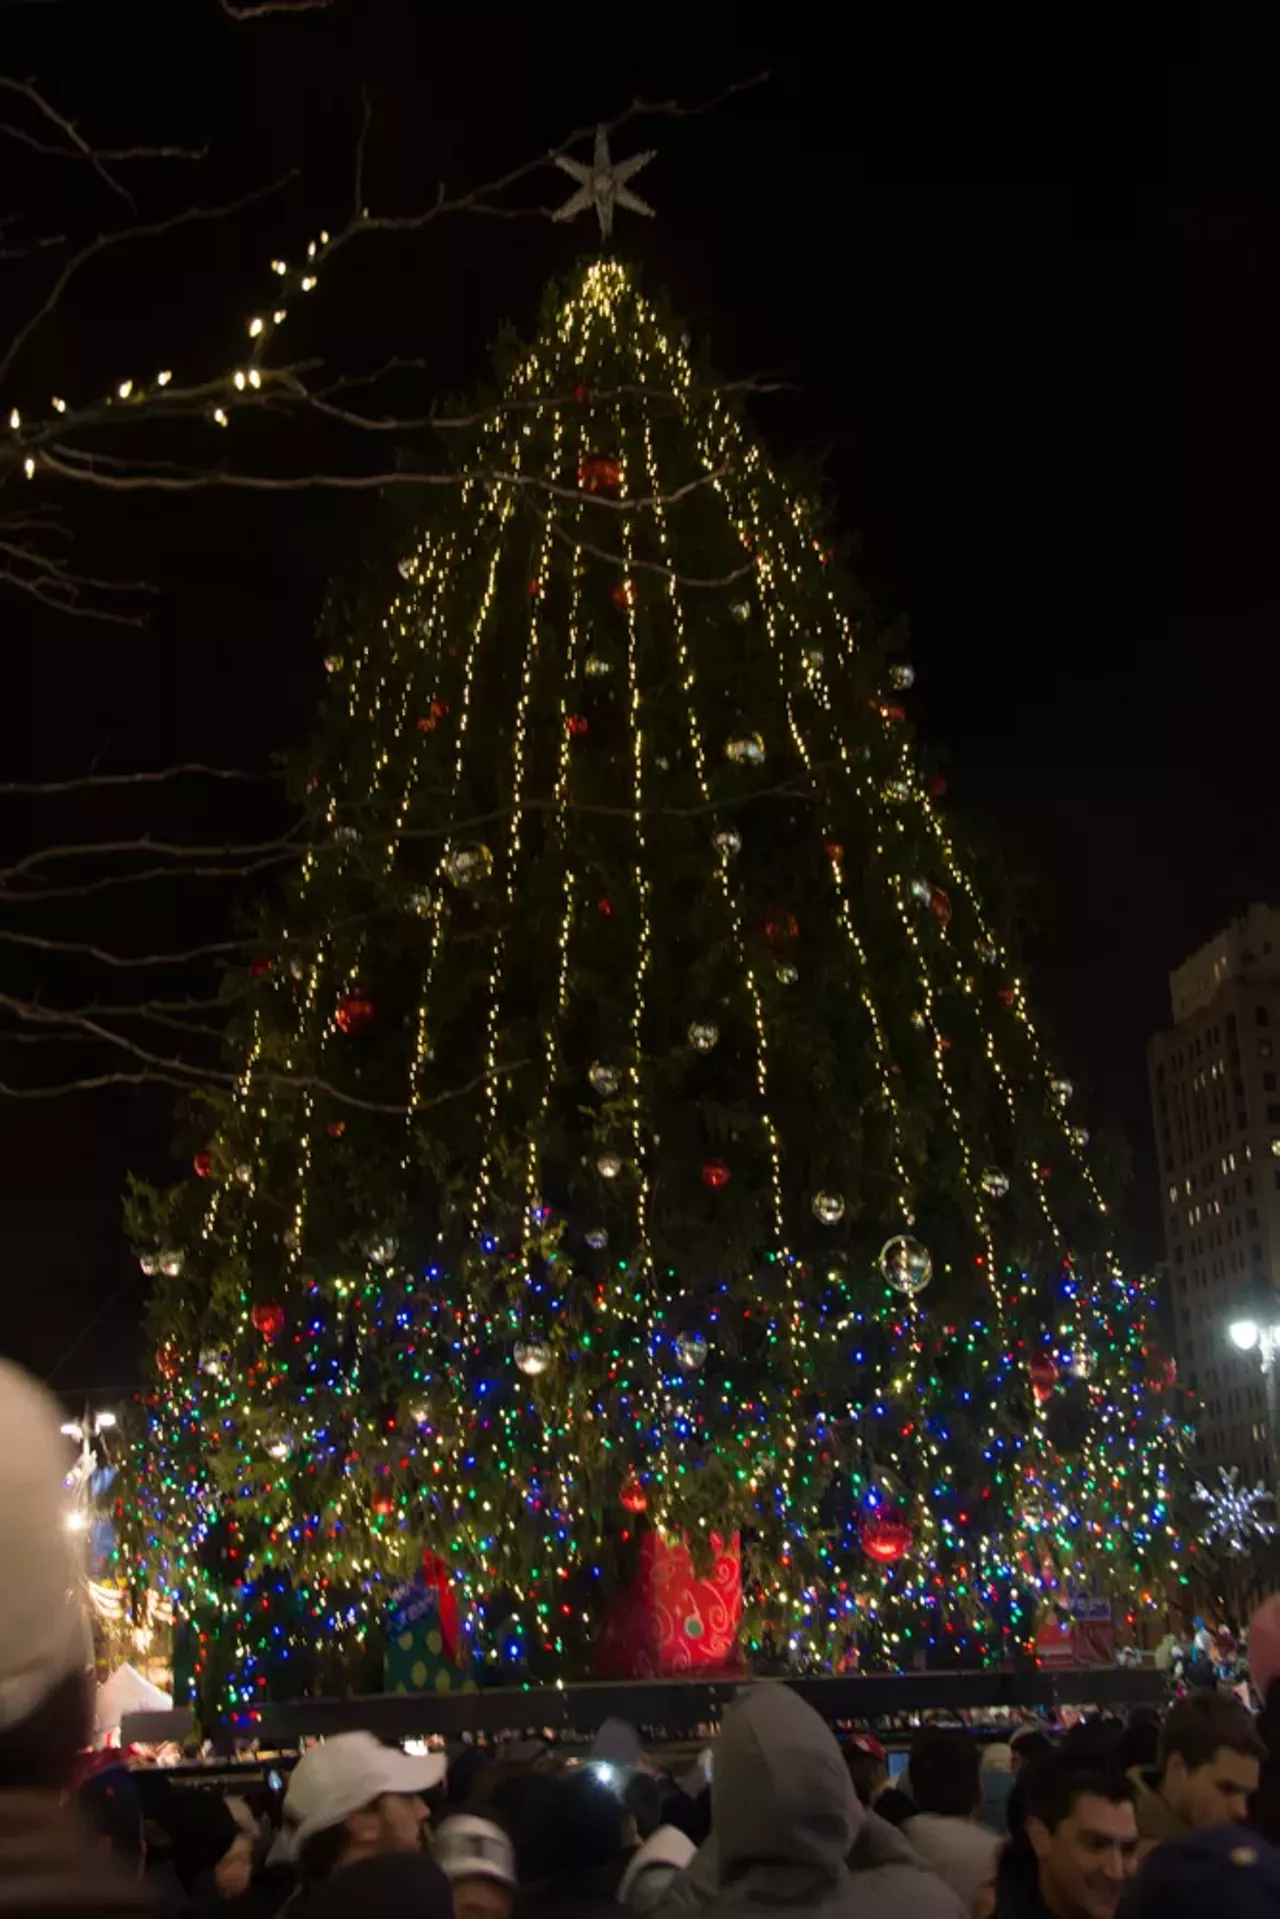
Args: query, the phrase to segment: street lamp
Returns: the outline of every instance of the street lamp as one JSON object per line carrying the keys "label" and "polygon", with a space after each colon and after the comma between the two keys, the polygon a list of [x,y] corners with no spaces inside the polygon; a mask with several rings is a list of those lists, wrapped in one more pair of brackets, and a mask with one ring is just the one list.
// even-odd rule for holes
{"label": "street lamp", "polygon": [[1229,1334],[1235,1345],[1242,1351],[1252,1351],[1258,1344],[1261,1332],[1257,1322],[1250,1318],[1241,1318],[1232,1321],[1229,1327]]}

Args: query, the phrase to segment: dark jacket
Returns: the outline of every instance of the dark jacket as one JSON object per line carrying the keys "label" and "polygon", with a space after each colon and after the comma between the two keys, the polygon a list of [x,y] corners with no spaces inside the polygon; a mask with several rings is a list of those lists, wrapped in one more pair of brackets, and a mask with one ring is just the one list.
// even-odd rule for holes
{"label": "dark jacket", "polygon": [[340,1867],[321,1883],[298,1890],[281,1909],[283,1919],[452,1919],[452,1894],[450,1883],[438,1865],[423,1853],[393,1853]]}
{"label": "dark jacket", "polygon": [[620,1855],[609,1863],[570,1868],[556,1872],[551,1879],[528,1890],[519,1902],[522,1919],[619,1919],[618,1890],[630,1855]]}
{"label": "dark jacket", "polygon": [[1006,1846],[998,1861],[996,1876],[996,1919],[1052,1919],[1049,1910],[1039,1893],[1037,1861],[1029,1843],[1022,1839],[1015,1839]]}
{"label": "dark jacket", "polygon": [[1280,1678],[1268,1687],[1263,1709],[1256,1723],[1267,1749],[1267,1755],[1261,1766],[1259,1785],[1249,1804],[1249,1826],[1273,1844],[1280,1844]]}
{"label": "dark jacket", "polygon": [[112,1919],[147,1919],[154,1911],[143,1882],[120,1869],[107,1851],[94,1848],[74,1813],[50,1793],[0,1793],[0,1913],[7,1919],[90,1919],[94,1915],[110,1915]]}

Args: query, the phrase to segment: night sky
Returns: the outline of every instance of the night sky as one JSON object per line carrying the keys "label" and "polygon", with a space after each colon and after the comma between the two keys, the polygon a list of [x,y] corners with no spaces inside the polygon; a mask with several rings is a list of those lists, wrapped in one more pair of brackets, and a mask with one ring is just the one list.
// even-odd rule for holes
{"label": "night sky", "polygon": [[[0,392],[0,411],[56,391],[88,395],[166,365],[209,374],[235,362],[246,316],[269,297],[268,261],[347,213],[362,80],[373,104],[365,197],[383,210],[421,208],[442,176],[453,189],[492,177],[640,96],[694,102],[767,68],[771,78],[702,117],[641,119],[617,136],[616,152],[658,148],[638,185],[661,217],[620,223],[618,246],[671,301],[727,379],[765,370],[794,384],[752,408],[776,453],[818,456],[859,570],[885,608],[910,620],[918,733],[949,775],[953,823],[995,849],[1018,889],[1034,1009],[1076,1085],[1079,1118],[1127,1137],[1135,1165],[1127,1225],[1137,1256],[1158,1257],[1158,1206],[1146,1111],[1144,1042],[1167,1015],[1167,970],[1253,898],[1276,898],[1276,627],[1277,199],[1265,44],[1121,37],[891,38],[780,9],[770,32],[689,42],[673,13],[509,10],[497,25],[389,0],[336,0],[331,10],[234,23],[210,0],[105,7],[33,0],[0,8],[0,72],[31,77],[100,144],[207,143],[208,158],[130,170],[142,216],[231,199],[297,166],[301,176],[253,210],[183,235],[122,249],[83,279]],[[48,778],[196,759],[264,774],[273,751],[305,743],[323,676],[314,626],[327,581],[405,539],[395,512],[374,498],[331,495],[70,501],[81,557],[159,587],[146,630],[93,627],[4,599],[5,697],[0,708],[0,778]],[[172,1095],[156,1089],[0,1104],[0,1259],[9,1305],[2,1346],[71,1393],[137,1384],[142,1283],[119,1228],[125,1170],[171,1177]],[[531,331],[543,282],[592,246],[592,229],[461,216],[411,239],[372,242],[320,287],[304,325],[335,366],[355,371],[398,353],[430,362],[424,394],[467,390],[504,320]],[[146,830],[167,838],[256,839],[280,829],[282,802],[258,785],[0,806],[0,852]],[[83,237],[129,215],[90,174],[0,140],[4,208]],[[162,889],[79,926],[133,952],[228,936],[234,889]],[[22,991],[102,997],[102,981],[0,947]],[[0,261],[0,322],[5,340],[49,281],[46,263]],[[517,192],[516,205],[556,204],[569,184],[549,171]],[[21,1079],[32,1056],[0,1040],[0,1079]]]}

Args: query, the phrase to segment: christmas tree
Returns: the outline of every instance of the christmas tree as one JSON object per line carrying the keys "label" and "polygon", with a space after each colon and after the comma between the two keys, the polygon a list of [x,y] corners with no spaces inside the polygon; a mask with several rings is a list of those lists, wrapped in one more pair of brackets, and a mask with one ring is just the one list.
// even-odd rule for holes
{"label": "christmas tree", "polygon": [[[1122,1275],[1069,1084],[1041,1049],[1006,933],[987,917],[914,746],[904,704],[914,677],[838,559],[816,504],[778,477],[729,394],[704,375],[623,266],[605,258],[550,296],[535,345],[510,352],[500,387],[380,606],[334,611],[326,661],[332,690],[300,795],[308,845],[297,882],[233,991],[237,1090],[198,1112],[193,1178],[132,1206],[141,1257],[156,1276],[152,1337],[158,1375],[138,1484],[142,1571],[171,1595],[186,1637],[189,1686],[237,1706],[336,1682],[374,1684],[389,1592],[427,1557],[467,1665],[514,1678],[589,1673],[648,1554],[685,1552],[694,1584],[712,1563],[745,1656],[799,1669],[978,1663],[1029,1647],[1045,1610],[1080,1586],[1131,1609],[1162,1602],[1180,1555],[1170,1516],[1183,1432],[1145,1285]],[[680,1666],[696,1665],[703,1615],[691,1617]]]}

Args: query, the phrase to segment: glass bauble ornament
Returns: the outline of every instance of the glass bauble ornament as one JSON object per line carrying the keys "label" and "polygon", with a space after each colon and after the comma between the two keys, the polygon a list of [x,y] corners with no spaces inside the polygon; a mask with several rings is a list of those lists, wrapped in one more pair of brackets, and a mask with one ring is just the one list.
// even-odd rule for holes
{"label": "glass bauble ornament", "polygon": [[237,1182],[248,1185],[252,1181],[253,1173],[252,1165],[246,1162],[238,1162],[234,1168],[234,1176]]}
{"label": "glass bauble ornament", "polygon": [[336,654],[330,654],[324,657],[324,667],[326,672],[330,674],[336,673],[340,668],[342,663],[340,657]]}
{"label": "glass bauble ornament", "polygon": [[334,1014],[335,1023],[343,1033],[351,1036],[367,1034],[375,1023],[377,1015],[376,1002],[368,992],[357,988],[345,994],[339,1001]]}
{"label": "glass bauble ornament", "polygon": [[620,1083],[620,1072],[614,1067],[601,1062],[594,1062],[589,1069],[588,1078],[593,1089],[600,1097],[610,1097],[617,1091]]}
{"label": "glass bauble ornament", "polygon": [[924,1030],[927,1025],[926,1015],[918,1009],[912,1012],[910,1016],[911,1024],[918,1030]]}
{"label": "glass bauble ornament", "polygon": [[398,1242],[394,1236],[386,1234],[373,1237],[365,1245],[366,1255],[371,1264],[381,1267],[389,1264],[395,1257]]}
{"label": "glass bauble ornament", "polygon": [[254,1327],[268,1344],[272,1343],[284,1329],[286,1318],[284,1308],[276,1302],[258,1302],[251,1310],[250,1318]]}
{"label": "glass bauble ornament", "polygon": [[1070,1128],[1070,1136],[1073,1143],[1077,1148],[1082,1149],[1088,1146],[1090,1138],[1089,1130],[1081,1124]]}
{"label": "glass bauble ornament", "polygon": [[617,1154],[606,1152],[598,1156],[596,1163],[597,1170],[601,1177],[610,1180],[617,1178],[622,1169],[622,1160]]}
{"label": "glass bauble ornament", "polygon": [[917,877],[910,880],[908,889],[911,897],[926,905],[931,904],[933,896],[933,889],[928,881]]}
{"label": "glass bauble ornament", "polygon": [[1074,1092],[1074,1085],[1067,1077],[1057,1077],[1050,1082],[1050,1091],[1059,1104],[1064,1105],[1068,1103]]}
{"label": "glass bauble ornament", "polygon": [[719,1037],[718,1025],[710,1021],[693,1021],[688,1028],[688,1040],[694,1050],[704,1054],[710,1052],[717,1044]]}
{"label": "glass bauble ornament", "polygon": [[737,600],[731,604],[730,611],[735,623],[744,624],[751,618],[751,607],[749,602],[745,600]]}
{"label": "glass bauble ornament", "polygon": [[1084,1344],[1074,1347],[1071,1354],[1071,1371],[1076,1378],[1087,1381],[1094,1375],[1097,1363],[1097,1354],[1090,1348]]}
{"label": "glass bauble ornament", "polygon": [[341,822],[333,826],[332,837],[337,844],[353,844],[358,837],[358,830],[355,825],[348,822]]}
{"label": "glass bauble ornament", "polygon": [[1010,1189],[1010,1179],[1000,1168],[988,1167],[981,1175],[980,1183],[983,1191],[989,1196],[997,1198],[1004,1197]]}
{"label": "glass bauble ornament", "polygon": [[1057,1360],[1048,1352],[1035,1352],[1028,1361],[1028,1373],[1037,1403],[1044,1404],[1052,1395],[1059,1381],[1060,1371]]}
{"label": "glass bauble ornament", "polygon": [[879,1564],[888,1565],[900,1561],[913,1544],[913,1531],[909,1521],[900,1513],[890,1508],[882,1507],[866,1514],[860,1526],[860,1542],[866,1555]]}
{"label": "glass bauble ornament", "polygon": [[585,1237],[586,1244],[593,1250],[603,1250],[608,1244],[608,1231],[603,1228],[595,1228],[586,1232]]}
{"label": "glass bauble ornament", "polygon": [[612,671],[612,663],[603,656],[594,653],[587,656],[584,666],[585,675],[592,678],[599,678],[607,676]]}
{"label": "glass bauble ornament", "polygon": [[838,1223],[843,1218],[845,1210],[845,1202],[842,1195],[821,1190],[812,1197],[812,1211],[820,1223],[830,1226]]}
{"label": "glass bauble ornament", "polygon": [[149,1277],[157,1275],[160,1271],[160,1255],[156,1252],[148,1252],[139,1256],[139,1267],[142,1273]]}
{"label": "glass bauble ornament", "polygon": [[514,1358],[517,1368],[524,1374],[531,1377],[541,1376],[552,1364],[553,1355],[551,1347],[547,1341],[534,1339],[517,1342],[514,1349]]}
{"label": "glass bauble ornament", "polygon": [[725,756],[734,764],[759,765],[764,762],[766,755],[763,739],[757,731],[747,734],[732,737],[725,743]]}
{"label": "glass bauble ornament", "polygon": [[798,968],[792,963],[783,963],[776,968],[776,977],[779,983],[785,985],[793,985],[798,981],[799,975]]}
{"label": "glass bauble ornament", "polygon": [[910,1296],[920,1293],[929,1284],[932,1277],[932,1260],[928,1249],[921,1241],[906,1235],[898,1235],[889,1239],[881,1249],[878,1262],[883,1277],[893,1289]]}
{"label": "glass bauble ornament", "polygon": [[741,836],[735,828],[725,828],[716,832],[713,837],[713,844],[715,848],[727,856],[735,856],[741,849]]}
{"label": "glass bauble ornament", "polygon": [[709,1347],[707,1339],[700,1331],[678,1333],[673,1343],[675,1356],[678,1364],[687,1373],[697,1372],[703,1365],[708,1355]]}
{"label": "glass bauble ornament", "polygon": [[409,911],[420,918],[426,916],[430,909],[432,901],[431,893],[426,887],[413,889],[407,896],[406,904]]}
{"label": "glass bauble ornament", "polygon": [[449,878],[459,885],[471,885],[483,881],[492,870],[493,859],[490,849],[484,843],[475,842],[462,845],[454,849],[445,858],[444,869]]}
{"label": "glass bauble ornament", "polygon": [[160,1252],[158,1256],[158,1272],[167,1277],[177,1277],[182,1273],[184,1264],[184,1255],[179,1249],[168,1249]]}
{"label": "glass bauble ornament", "polygon": [[200,1351],[198,1362],[201,1372],[213,1378],[221,1377],[224,1371],[225,1363],[224,1355],[216,1349],[211,1348]]}
{"label": "glass bauble ornament", "polygon": [[265,1449],[267,1455],[275,1461],[282,1462],[289,1458],[292,1448],[291,1441],[286,1434],[278,1434],[267,1438]]}
{"label": "glass bauble ornament", "polygon": [[906,690],[913,686],[916,676],[914,667],[910,664],[905,662],[894,662],[889,669],[889,679],[892,686],[899,690]]}
{"label": "glass bauble ornament", "polygon": [[908,781],[898,778],[891,778],[884,782],[881,789],[882,797],[887,801],[895,803],[903,803],[909,801],[911,797],[911,787]]}

